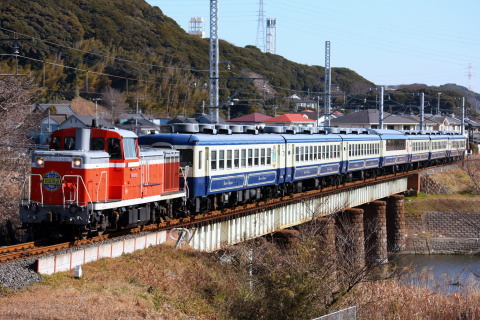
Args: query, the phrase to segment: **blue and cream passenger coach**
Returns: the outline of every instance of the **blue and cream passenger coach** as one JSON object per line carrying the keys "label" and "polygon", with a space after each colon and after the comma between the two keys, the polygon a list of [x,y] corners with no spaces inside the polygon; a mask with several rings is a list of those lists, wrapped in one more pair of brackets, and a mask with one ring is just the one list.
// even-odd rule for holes
{"label": "blue and cream passenger coach", "polygon": [[189,198],[192,203],[195,213],[235,203],[241,203],[251,200],[262,198],[262,193],[271,193],[271,197],[277,192],[276,185],[284,183],[286,177],[285,154],[285,139],[280,135],[274,135],[256,134],[256,129],[246,130],[253,133],[231,133],[231,127],[224,132],[220,128],[218,134],[211,134],[218,130],[213,127],[202,131],[211,133],[199,133],[196,124],[175,125],[175,133],[157,134],[140,137],[140,144],[153,146],[169,144],[174,148],[180,151],[182,167],[187,167],[187,181]]}

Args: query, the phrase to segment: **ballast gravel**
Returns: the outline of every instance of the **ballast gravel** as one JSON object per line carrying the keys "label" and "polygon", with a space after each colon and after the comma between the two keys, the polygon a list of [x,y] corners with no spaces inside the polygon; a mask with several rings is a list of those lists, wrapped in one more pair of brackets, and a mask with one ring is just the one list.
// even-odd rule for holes
{"label": "ballast gravel", "polygon": [[[0,289],[3,287],[9,289],[15,290],[32,285],[43,280],[43,277],[39,274],[35,272],[34,264],[38,257],[34,258],[30,258],[3,263],[0,263]],[[89,244],[79,247],[72,248],[60,251],[51,255],[57,255],[74,251],[102,244],[106,244],[124,240],[126,239],[138,237],[147,233],[145,232],[136,234],[123,236],[95,243]]]}
{"label": "ballast gravel", "polygon": [[17,260],[12,262],[10,262],[0,264],[0,289],[3,285],[4,288],[16,290],[25,287],[29,286],[34,283],[40,282],[43,278],[42,276],[34,271],[34,267],[35,259],[34,258],[30,259]]}

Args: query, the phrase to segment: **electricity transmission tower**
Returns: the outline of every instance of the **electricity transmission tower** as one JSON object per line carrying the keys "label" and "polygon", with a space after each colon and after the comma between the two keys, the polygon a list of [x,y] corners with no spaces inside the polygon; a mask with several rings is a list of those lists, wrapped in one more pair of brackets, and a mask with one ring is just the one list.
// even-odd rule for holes
{"label": "electricity transmission tower", "polygon": [[258,21],[257,28],[256,47],[260,49],[263,52],[265,52],[265,20],[263,6],[263,0],[260,0],[259,2]]}

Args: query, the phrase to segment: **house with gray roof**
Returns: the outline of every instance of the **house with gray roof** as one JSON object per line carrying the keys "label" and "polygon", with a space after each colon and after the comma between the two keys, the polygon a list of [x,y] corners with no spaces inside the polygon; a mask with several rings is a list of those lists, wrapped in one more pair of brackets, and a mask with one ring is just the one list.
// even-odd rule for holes
{"label": "house with gray roof", "polygon": [[[89,115],[71,115],[67,120],[63,121],[60,125],[60,129],[71,128],[83,128],[92,126],[92,122],[95,118],[95,116]],[[98,126],[105,127],[113,127],[111,123],[111,122],[108,121],[102,118],[98,118],[96,122],[97,127]]]}
{"label": "house with gray roof", "polygon": [[[368,109],[344,115],[335,119],[331,119],[330,124],[335,127],[360,128],[379,128],[379,111],[375,109]],[[385,112],[383,114],[383,129],[410,130],[414,130],[419,129],[419,122],[409,117],[405,117]]]}

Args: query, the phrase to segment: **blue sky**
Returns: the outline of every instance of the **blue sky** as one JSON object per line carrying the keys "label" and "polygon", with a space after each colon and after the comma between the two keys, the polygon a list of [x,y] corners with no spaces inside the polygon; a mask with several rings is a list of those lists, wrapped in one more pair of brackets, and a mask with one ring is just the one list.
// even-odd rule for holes
{"label": "blue sky", "polygon": [[[325,41],[331,41],[331,67],[345,67],[353,70],[378,85],[388,85],[412,83],[424,83],[428,85],[439,85],[447,83],[455,83],[480,92],[480,0],[403,0],[399,1],[381,0],[350,1],[346,0],[321,1],[317,0],[264,0],[264,18],[276,18],[277,22],[276,34],[276,53],[292,61],[304,64],[325,66]],[[219,0],[219,37],[237,46],[256,45],[259,0],[236,1],[232,0]],[[206,37],[209,37],[209,16],[210,0],[146,0],[150,5],[157,6],[168,16],[174,19],[183,29],[188,30],[189,17],[204,17]],[[468,73],[473,74],[470,81]]]}

